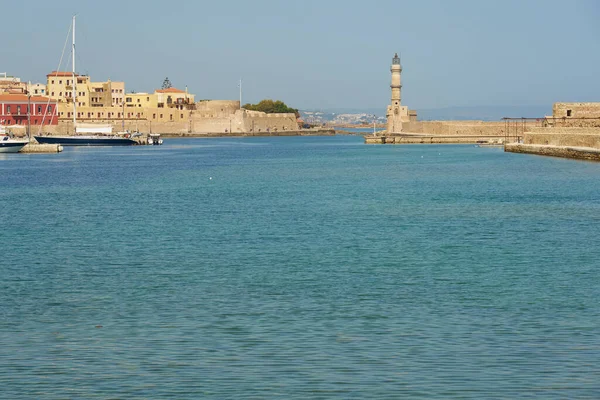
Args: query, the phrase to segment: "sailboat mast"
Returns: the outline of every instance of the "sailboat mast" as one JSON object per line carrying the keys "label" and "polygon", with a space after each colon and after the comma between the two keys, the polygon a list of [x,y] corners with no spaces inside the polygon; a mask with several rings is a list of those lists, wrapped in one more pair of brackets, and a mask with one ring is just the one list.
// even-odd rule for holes
{"label": "sailboat mast", "polygon": [[73,110],[73,127],[74,133],[76,130],[76,88],[75,65],[75,16],[73,16],[72,27],[72,73],[73,83],[72,88],[73,88],[72,92]]}

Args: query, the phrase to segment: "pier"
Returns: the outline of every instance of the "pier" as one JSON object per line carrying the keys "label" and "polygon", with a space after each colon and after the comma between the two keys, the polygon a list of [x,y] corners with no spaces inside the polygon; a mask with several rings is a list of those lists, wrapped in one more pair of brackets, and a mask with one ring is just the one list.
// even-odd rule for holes
{"label": "pier", "polygon": [[366,144],[481,144],[490,143],[497,144],[504,143],[506,139],[505,134],[491,135],[433,135],[412,133],[392,134],[385,134],[367,135],[364,136]]}
{"label": "pier", "polygon": [[58,153],[63,151],[63,146],[54,144],[45,144],[29,143],[22,148],[19,152],[22,153]]}

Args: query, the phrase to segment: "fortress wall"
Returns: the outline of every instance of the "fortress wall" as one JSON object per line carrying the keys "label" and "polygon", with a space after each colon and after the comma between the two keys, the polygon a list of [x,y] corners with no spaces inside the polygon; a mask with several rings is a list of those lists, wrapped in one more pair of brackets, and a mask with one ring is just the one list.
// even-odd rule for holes
{"label": "fortress wall", "polygon": [[[203,101],[197,103],[197,109],[192,111],[167,108],[153,108],[140,111],[140,117],[125,119],[125,125],[123,129],[123,120],[111,114],[111,118],[80,118],[79,122],[89,122],[103,124],[112,124],[114,133],[124,130],[167,134],[206,133],[265,133],[297,131],[298,126],[295,114],[291,113],[283,114],[268,114],[261,112],[243,110],[239,109],[239,101]],[[53,134],[73,134],[73,121],[63,117],[56,126],[45,126],[42,132]],[[37,134],[37,128],[32,127],[32,133]],[[129,111],[126,107],[126,116]]]}
{"label": "fortress wall", "polygon": [[559,127],[557,128],[534,128],[526,132],[523,137],[523,144],[560,146],[583,147],[590,147],[600,149],[600,128],[576,128]]}
{"label": "fortress wall", "polygon": [[553,108],[553,117],[560,118],[565,117],[569,117],[567,110],[571,110],[570,117],[575,118],[600,118],[600,102],[581,102],[579,103],[554,103]]}
{"label": "fortress wall", "polygon": [[415,133],[437,135],[478,136],[504,136],[507,134],[511,136],[517,135],[521,135],[531,127],[540,127],[543,121],[528,121],[524,123],[521,121],[511,121],[507,122],[503,121],[489,121],[467,120],[461,121],[412,121],[403,124],[403,131],[409,133]]}
{"label": "fortress wall", "polygon": [[600,102],[585,102],[581,103],[555,103],[553,106],[553,119],[548,118],[548,123],[554,126],[573,127],[600,127]]}
{"label": "fortress wall", "polygon": [[233,114],[240,109],[240,101],[224,100],[206,100],[195,103],[196,109],[193,113],[205,118],[228,117]]}
{"label": "fortress wall", "polygon": [[413,133],[419,133],[437,135],[504,135],[506,130],[506,126],[505,122],[493,121],[429,121],[412,121],[404,124],[403,131]]}
{"label": "fortress wall", "polygon": [[[143,133],[153,132],[154,133],[165,133],[178,134],[187,133],[189,129],[190,123],[189,121],[160,122],[144,120],[125,120],[124,129],[122,121],[95,119],[92,123],[105,124],[109,124],[113,126],[113,132],[119,132],[124,130],[128,130],[132,132],[138,130]],[[73,134],[73,125],[72,121],[59,121],[59,124],[55,126],[44,126],[42,132],[46,134],[61,135],[68,135]],[[38,127],[32,127],[32,134],[38,134]]]}
{"label": "fortress wall", "polygon": [[583,127],[532,127],[528,128],[526,133],[534,133],[557,134],[579,134],[600,135],[600,128],[596,128],[590,127],[591,128]]}
{"label": "fortress wall", "polygon": [[247,132],[252,132],[256,133],[261,132],[268,132],[294,131],[298,130],[298,125],[296,117],[294,113],[269,114],[261,113],[257,115],[253,113],[251,114],[246,114],[244,118],[244,127]]}
{"label": "fortress wall", "polygon": [[242,132],[239,122],[234,118],[199,118],[192,121],[192,132],[201,133],[219,133]]}

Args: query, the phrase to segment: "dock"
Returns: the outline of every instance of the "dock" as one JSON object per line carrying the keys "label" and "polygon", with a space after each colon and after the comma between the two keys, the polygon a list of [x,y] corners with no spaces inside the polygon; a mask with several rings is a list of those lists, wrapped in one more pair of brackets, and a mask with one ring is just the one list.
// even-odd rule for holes
{"label": "dock", "polygon": [[45,144],[29,143],[22,148],[19,152],[22,153],[58,153],[63,151],[63,146],[55,144]]}
{"label": "dock", "polygon": [[365,144],[499,144],[504,142],[506,138],[505,135],[434,135],[409,133],[395,134],[387,134],[383,133],[378,135],[364,134]]}

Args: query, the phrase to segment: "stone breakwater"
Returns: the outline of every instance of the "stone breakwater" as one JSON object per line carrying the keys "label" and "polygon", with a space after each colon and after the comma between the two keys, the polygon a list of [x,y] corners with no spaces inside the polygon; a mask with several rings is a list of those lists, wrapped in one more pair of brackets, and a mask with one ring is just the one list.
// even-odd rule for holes
{"label": "stone breakwater", "polygon": [[467,144],[490,143],[504,143],[505,139],[505,135],[432,135],[410,134],[404,134],[400,135],[396,134],[392,135],[380,134],[382,135],[364,135],[366,145],[367,144]]}
{"label": "stone breakwater", "polygon": [[179,133],[161,133],[161,136],[166,138],[171,137],[250,137],[255,137],[300,136],[331,136],[336,134],[335,129],[308,129],[306,130],[298,130],[265,132],[201,132]]}
{"label": "stone breakwater", "polygon": [[20,153],[58,153],[63,151],[63,146],[54,144],[45,144],[29,143],[23,147],[20,151]]}
{"label": "stone breakwater", "polygon": [[546,156],[559,157],[595,161],[600,161],[600,149],[585,147],[556,146],[552,145],[523,144],[516,143],[510,143],[505,145],[505,151],[515,153],[532,154]]}
{"label": "stone breakwater", "polygon": [[510,143],[505,146],[505,152],[523,153],[557,157],[578,159],[596,161],[600,161],[600,128],[562,127],[549,127],[545,128],[532,128],[523,134],[523,143]]}

